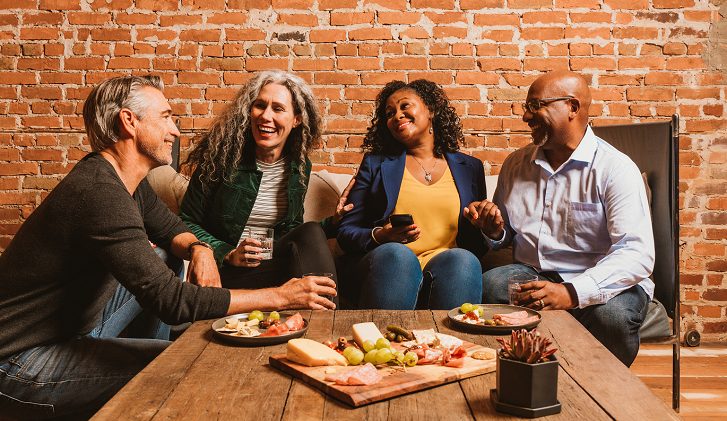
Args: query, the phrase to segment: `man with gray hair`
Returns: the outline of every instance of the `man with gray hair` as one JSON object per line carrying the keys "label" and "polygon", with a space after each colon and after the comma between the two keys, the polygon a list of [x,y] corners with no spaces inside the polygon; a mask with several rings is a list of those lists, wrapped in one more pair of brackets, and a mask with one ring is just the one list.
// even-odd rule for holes
{"label": "man with gray hair", "polygon": [[[323,295],[336,295],[335,285],[329,278],[295,278],[280,287],[249,291],[221,289],[219,275],[210,246],[198,240],[155,194],[145,178],[150,169],[170,163],[172,143],[179,134],[158,78],[129,76],[110,79],[93,88],[84,106],[84,120],[93,152],[80,161],[25,222],[0,259],[0,369],[0,414],[20,418],[44,418],[60,416],[89,416],[170,344],[162,333],[152,331],[139,338],[118,337],[142,307],[169,324],[220,317],[244,311],[311,307]],[[190,283],[181,282],[156,254],[150,242],[190,262]]]}

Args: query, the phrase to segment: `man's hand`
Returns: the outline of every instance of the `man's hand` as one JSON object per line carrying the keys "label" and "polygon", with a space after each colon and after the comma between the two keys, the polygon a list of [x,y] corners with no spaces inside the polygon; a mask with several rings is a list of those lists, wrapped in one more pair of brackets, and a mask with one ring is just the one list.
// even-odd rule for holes
{"label": "man's hand", "polygon": [[336,210],[332,218],[333,224],[338,225],[345,214],[349,212],[353,209],[354,205],[349,203],[350,204],[346,204],[350,191],[355,183],[355,173],[354,175],[344,190],[339,198],[337,205]]}
{"label": "man's hand", "polygon": [[245,237],[236,248],[226,255],[224,259],[224,262],[230,265],[238,267],[246,267],[250,268],[259,266],[262,259],[260,254],[262,251],[262,243],[258,240],[253,238]]}
{"label": "man's hand", "polygon": [[534,281],[519,285],[521,288],[517,305],[523,306],[537,310],[566,310],[576,307],[578,303],[573,301],[565,285],[547,281]]}
{"label": "man's hand", "polygon": [[487,200],[473,202],[463,209],[463,214],[472,224],[480,229],[485,235],[494,240],[500,240],[503,236],[505,224],[499,209],[495,204]]}
{"label": "man's hand", "polygon": [[381,229],[377,229],[373,235],[376,240],[380,245],[389,242],[396,242],[404,244],[416,241],[420,237],[421,232],[417,225],[415,224],[399,227],[393,227],[390,223],[386,223]]}
{"label": "man's hand", "polygon": [[309,308],[315,310],[335,309],[335,305],[328,297],[332,297],[337,295],[335,282],[328,277],[310,276],[303,278],[293,278],[279,287],[279,291],[284,300],[283,309],[292,309]]}
{"label": "man's hand", "polygon": [[194,284],[205,287],[221,287],[221,280],[213,252],[209,248],[198,246],[192,247],[192,251],[188,268],[187,277],[187,281]]}

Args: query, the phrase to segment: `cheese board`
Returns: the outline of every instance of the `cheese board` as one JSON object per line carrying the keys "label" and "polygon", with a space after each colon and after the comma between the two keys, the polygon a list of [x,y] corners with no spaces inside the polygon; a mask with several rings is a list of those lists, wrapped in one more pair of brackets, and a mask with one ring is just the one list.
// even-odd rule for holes
{"label": "cheese board", "polygon": [[351,406],[356,407],[441,385],[463,379],[495,371],[496,367],[496,359],[481,360],[470,357],[476,352],[489,350],[483,346],[464,341],[463,346],[467,352],[467,356],[462,367],[449,367],[441,365],[418,365],[404,369],[397,367],[385,367],[378,370],[383,378],[379,383],[362,386],[340,385],[324,380],[327,375],[352,369],[352,367],[342,367],[322,366],[310,367],[288,360],[285,354],[272,355],[269,359],[270,366],[280,370],[320,390],[330,396]]}

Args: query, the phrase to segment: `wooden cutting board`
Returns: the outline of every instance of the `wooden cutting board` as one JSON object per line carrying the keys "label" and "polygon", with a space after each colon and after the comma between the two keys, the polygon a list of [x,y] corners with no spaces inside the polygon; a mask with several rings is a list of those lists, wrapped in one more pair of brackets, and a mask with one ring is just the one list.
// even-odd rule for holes
{"label": "wooden cutting board", "polygon": [[[285,354],[272,355],[269,359],[270,365],[307,383],[333,397],[352,406],[356,407],[467,378],[495,371],[496,367],[496,360],[479,360],[469,357],[475,352],[486,348],[469,342],[463,342],[468,354],[462,368],[456,368],[437,365],[424,365],[407,368],[406,372],[386,367],[378,370],[383,378],[378,384],[364,386],[346,386],[324,381],[326,370],[333,368],[329,366],[315,367],[309,367],[287,360]],[[336,372],[341,372],[353,367],[335,367]]]}

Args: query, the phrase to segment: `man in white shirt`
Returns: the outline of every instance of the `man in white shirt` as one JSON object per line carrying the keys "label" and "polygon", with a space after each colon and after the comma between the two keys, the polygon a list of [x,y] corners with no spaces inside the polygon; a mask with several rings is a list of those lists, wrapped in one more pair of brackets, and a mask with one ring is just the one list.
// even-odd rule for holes
{"label": "man in white shirt", "polygon": [[649,278],[654,265],[654,242],[645,188],[638,168],[628,157],[595,135],[588,125],[588,113],[591,97],[587,82],[582,76],[571,72],[553,72],[540,77],[530,87],[524,107],[523,120],[530,126],[533,143],[511,154],[504,162],[492,202],[486,201],[472,203],[465,211],[470,219],[480,227],[491,248],[497,249],[512,243],[515,264],[492,269],[483,275],[485,302],[508,303],[507,280],[518,274],[539,275],[540,280],[523,284],[517,303],[538,310],[567,309],[605,346],[626,365],[631,365],[638,351],[639,343],[638,330],[645,316],[648,303],[653,296],[654,284]]}

